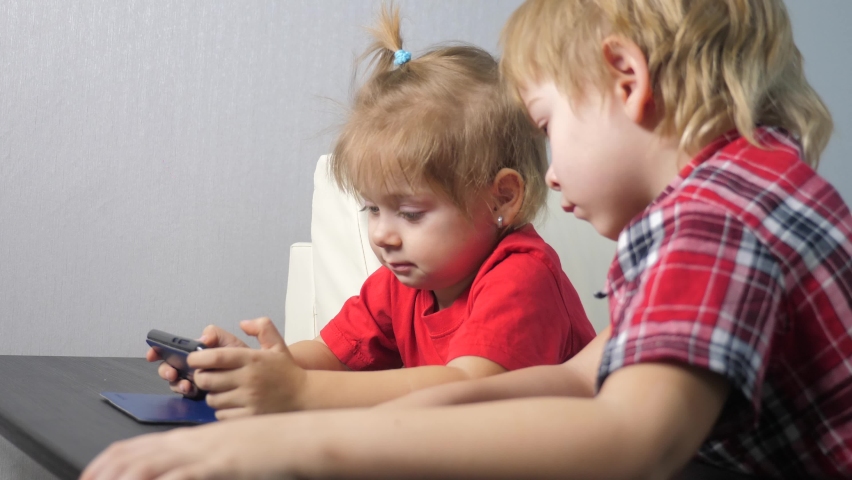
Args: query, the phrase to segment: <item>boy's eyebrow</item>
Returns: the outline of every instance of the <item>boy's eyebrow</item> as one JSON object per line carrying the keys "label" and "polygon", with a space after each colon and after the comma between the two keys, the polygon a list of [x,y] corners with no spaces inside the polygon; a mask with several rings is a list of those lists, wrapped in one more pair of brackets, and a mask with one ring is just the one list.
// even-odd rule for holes
{"label": "boy's eyebrow", "polygon": [[542,100],[542,96],[538,95],[533,96],[525,106],[528,112],[533,106],[534,105],[541,100]]}

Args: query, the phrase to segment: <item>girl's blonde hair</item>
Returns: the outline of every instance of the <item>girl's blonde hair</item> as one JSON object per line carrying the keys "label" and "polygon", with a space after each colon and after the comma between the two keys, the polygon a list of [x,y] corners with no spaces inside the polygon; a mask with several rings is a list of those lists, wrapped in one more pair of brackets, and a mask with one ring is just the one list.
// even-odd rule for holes
{"label": "girl's blonde hair", "polygon": [[434,49],[399,66],[394,65],[395,53],[402,49],[399,10],[386,4],[382,9],[378,25],[370,30],[375,41],[361,59],[370,58],[368,78],[357,92],[350,112],[334,147],[330,163],[331,174],[341,188],[355,195],[379,189],[387,191],[394,181],[403,180],[414,186],[427,185],[437,193],[443,194],[469,216],[473,200],[492,184],[498,172],[504,168],[515,169],[525,183],[522,207],[511,227],[516,227],[532,221],[545,202],[547,188],[544,181],[547,164],[544,137],[528,122],[525,112],[511,99],[500,80],[498,64],[490,54],[473,46],[448,46]]}
{"label": "girl's blonde hair", "polygon": [[647,60],[655,104],[662,109],[662,120],[657,132],[678,137],[682,149],[694,153],[733,125],[751,143],[757,145],[754,134],[757,125],[781,126],[798,138],[806,161],[815,168],[833,129],[831,114],[805,78],[801,55],[794,42],[788,14],[781,0],[527,0],[511,17],[503,31],[504,56],[501,62],[501,71],[515,90],[526,81],[551,80],[571,99],[577,99],[587,85],[595,85],[602,89],[612,83],[603,62],[602,42],[608,35],[618,35],[633,41],[643,52]]}

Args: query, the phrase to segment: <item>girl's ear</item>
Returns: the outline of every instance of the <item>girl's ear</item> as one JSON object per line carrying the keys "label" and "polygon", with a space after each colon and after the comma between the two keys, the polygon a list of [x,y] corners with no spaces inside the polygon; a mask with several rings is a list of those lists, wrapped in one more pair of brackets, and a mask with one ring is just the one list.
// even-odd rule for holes
{"label": "girl's ear", "polygon": [[634,42],[621,36],[615,35],[605,38],[602,45],[605,64],[613,79],[614,97],[623,107],[628,117],[635,123],[640,124],[653,118],[654,101],[647,61],[643,52]]}
{"label": "girl's ear", "polygon": [[492,210],[494,223],[496,226],[500,221],[500,217],[502,217],[502,227],[506,227],[513,224],[523,203],[525,186],[524,181],[520,174],[515,170],[507,168],[503,168],[497,174],[492,184],[491,192],[494,203]]}

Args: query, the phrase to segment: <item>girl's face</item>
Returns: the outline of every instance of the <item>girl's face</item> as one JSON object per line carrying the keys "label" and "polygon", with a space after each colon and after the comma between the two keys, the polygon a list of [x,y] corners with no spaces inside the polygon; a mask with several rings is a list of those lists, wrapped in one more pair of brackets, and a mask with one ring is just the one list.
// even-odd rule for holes
{"label": "girl's face", "polygon": [[392,271],[405,286],[433,291],[440,309],[446,308],[471,284],[481,265],[492,252],[498,241],[498,231],[485,198],[475,202],[473,216],[467,217],[450,200],[427,187],[413,188],[404,182],[397,182],[389,191],[371,195],[362,195],[368,215],[368,229],[371,248],[383,265]]}

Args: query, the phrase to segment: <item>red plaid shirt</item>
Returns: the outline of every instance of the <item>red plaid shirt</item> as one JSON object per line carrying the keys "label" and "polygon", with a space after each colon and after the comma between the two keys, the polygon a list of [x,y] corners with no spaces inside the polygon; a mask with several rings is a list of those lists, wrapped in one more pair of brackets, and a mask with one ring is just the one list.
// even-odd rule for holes
{"label": "red plaid shirt", "polygon": [[722,374],[730,383],[733,391],[713,431],[699,450],[699,457],[710,463],[739,472],[776,477],[852,477],[852,242],[852,216],[836,190],[802,161],[797,144],[780,130],[760,127],[755,136],[766,149],[755,148],[736,133],[723,137],[704,149],[663,193],[622,231],[604,292],[609,294],[613,336],[606,345],[599,375],[599,386],[615,369],[642,362],[669,362],[687,364]]}

